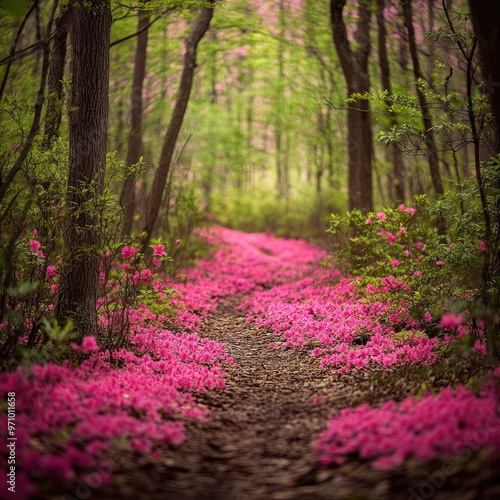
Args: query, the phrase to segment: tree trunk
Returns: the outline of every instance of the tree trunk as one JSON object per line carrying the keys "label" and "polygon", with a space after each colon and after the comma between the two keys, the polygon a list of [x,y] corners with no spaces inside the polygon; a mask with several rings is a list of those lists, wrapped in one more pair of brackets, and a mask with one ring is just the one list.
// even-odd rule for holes
{"label": "tree trunk", "polygon": [[66,59],[67,38],[71,22],[71,12],[69,6],[64,6],[62,11],[56,21],[54,38],[49,66],[47,106],[45,116],[44,137],[43,148],[49,148],[53,138],[59,137],[59,130],[62,118],[63,104],[63,82]]}
{"label": "tree trunk", "polygon": [[421,109],[423,125],[424,125],[425,142],[428,149],[429,155],[428,159],[431,179],[434,191],[437,195],[442,195],[444,191],[440,173],[437,152],[437,147],[432,129],[433,123],[426,97],[418,85],[418,81],[423,79],[418,58],[417,49],[413,24],[411,3],[410,0],[402,0],[405,25],[407,31],[409,47],[413,65],[414,75],[416,83],[416,90]]}
{"label": "tree trunk", "polygon": [[500,65],[498,61],[498,56],[500,53],[500,32],[498,18],[499,1],[485,0],[469,0],[469,4],[473,22],[474,29],[478,42],[482,72],[485,80],[485,86],[490,102],[495,121],[496,130],[495,153],[500,154]]}
{"label": "tree trunk", "polygon": [[128,148],[126,162],[127,174],[123,189],[122,205],[124,210],[124,222],[122,230],[122,236],[130,235],[132,231],[133,218],[135,210],[135,191],[136,173],[130,170],[131,165],[136,164],[139,160],[141,155],[142,137],[142,132],[143,88],[146,70],[147,49],[148,37],[149,13],[141,11],[138,15],[138,35],[135,55],[133,79],[131,97],[131,110],[130,117],[131,123],[128,141]]}
{"label": "tree trunk", "polygon": [[[187,107],[192,86],[196,62],[197,46],[208,29],[213,13],[213,7],[201,7],[201,11],[186,42],[186,49],[184,61],[184,66],[174,109],[163,143],[158,168],[156,172],[148,202],[147,218],[144,230],[146,234],[143,243],[143,250],[146,250],[154,230],[167,180],[176,143]],[[214,0],[208,2],[213,5]]]}
{"label": "tree trunk", "polygon": [[[348,177],[349,199],[349,210],[358,209],[364,211],[373,211],[372,166],[372,137],[370,111],[368,101],[363,99],[359,99],[350,104],[347,113],[348,139],[348,160],[349,170]],[[349,42],[345,23],[343,17],[343,10],[347,0],[330,0],[331,14],[331,22],[333,33],[333,41],[338,55],[346,81],[349,97],[354,93],[370,92],[370,85],[368,67],[368,59],[371,47],[369,33],[370,15],[370,7],[365,0],[359,0],[359,19],[355,36],[359,49],[353,50]]]}
{"label": "tree trunk", "polygon": [[[377,12],[378,36],[379,64],[383,89],[388,92],[388,97],[385,102],[389,110],[393,102],[390,97],[392,94],[392,88],[390,78],[390,70],[389,61],[387,53],[386,40],[387,37],[384,16],[385,0],[377,0],[378,9]],[[404,203],[405,199],[404,168],[402,153],[396,145],[391,146],[393,169],[392,176],[390,176],[390,187],[391,199],[396,203]],[[395,115],[391,112],[390,117],[390,128],[397,126],[397,120]]]}
{"label": "tree trunk", "polygon": [[65,208],[67,220],[64,237],[66,256],[61,276],[59,298],[55,314],[62,323],[72,318],[80,336],[95,334],[97,330],[96,311],[96,294],[98,283],[100,230],[97,214],[99,199],[103,192],[105,167],[108,115],[110,27],[112,19],[109,0],[92,0],[78,3],[73,9],[72,46],[73,69],[71,98],[68,188]]}

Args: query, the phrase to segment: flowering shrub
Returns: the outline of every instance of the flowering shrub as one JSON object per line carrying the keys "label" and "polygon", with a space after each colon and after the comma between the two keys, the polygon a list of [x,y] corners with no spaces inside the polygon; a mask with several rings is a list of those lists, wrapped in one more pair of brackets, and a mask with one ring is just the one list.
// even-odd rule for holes
{"label": "flowering shrub", "polygon": [[[405,285],[386,290],[386,298],[397,305],[403,301],[411,319],[421,322],[425,314],[430,314],[425,331],[433,335],[440,332],[434,328],[444,313],[463,313],[476,319],[481,281],[483,260],[487,249],[481,237],[484,230],[476,207],[472,207],[463,217],[454,214],[456,194],[448,192],[443,199],[430,204],[424,196],[416,196],[417,207],[407,207],[403,204],[395,209],[387,209],[376,214],[369,213],[365,215],[358,211],[352,211],[345,217],[331,215],[329,232],[349,239],[335,252],[337,265],[346,266],[353,274],[361,277],[361,284],[383,290],[382,281],[390,277]],[[447,226],[446,236],[439,233],[438,227]],[[481,334],[481,330],[475,327],[470,330],[477,336]],[[431,221],[441,221],[437,226]]]}
{"label": "flowering shrub", "polygon": [[165,327],[170,327],[175,317],[175,310],[170,307],[170,300],[173,290],[167,287],[166,282],[157,272],[164,263],[173,260],[168,256],[164,245],[158,240],[153,240],[151,247],[152,253],[148,263],[145,256],[139,252],[135,246],[116,244],[110,246],[104,254],[100,264],[99,287],[97,304],[99,316],[99,323],[105,339],[107,348],[111,351],[123,347],[127,340],[131,325],[154,321],[161,324]]}

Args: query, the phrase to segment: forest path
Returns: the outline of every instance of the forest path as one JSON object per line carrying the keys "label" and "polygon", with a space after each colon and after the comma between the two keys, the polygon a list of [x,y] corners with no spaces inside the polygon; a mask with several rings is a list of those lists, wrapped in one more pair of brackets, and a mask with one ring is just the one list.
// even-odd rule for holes
{"label": "forest path", "polygon": [[[319,468],[313,446],[318,432],[323,429],[334,412],[359,402],[362,396],[348,381],[348,377],[333,374],[331,369],[322,367],[307,349],[272,349],[267,345],[276,339],[275,335],[246,321],[246,315],[235,308],[239,301],[234,298],[221,303],[214,315],[204,321],[200,335],[227,344],[228,353],[234,358],[235,365],[228,368],[226,378],[227,389],[208,392],[200,396],[200,402],[211,409],[211,418],[205,422],[195,421],[187,423],[185,440],[178,447],[166,449],[161,458],[133,464],[119,472],[124,483],[118,497],[138,498],[137,490],[141,490],[140,499],[161,498],[171,500],[192,500],[321,499],[344,498],[359,488],[362,476],[366,480],[366,468],[362,465],[355,471],[349,468],[348,476]],[[383,492],[379,491],[374,498],[383,498]]]}
{"label": "forest path", "polygon": [[[236,309],[237,299],[220,305],[215,315],[205,321],[200,333],[204,336],[225,343],[236,364],[228,370],[225,390],[210,392],[201,399],[213,412],[210,422],[194,424],[188,427],[185,441],[170,457],[179,473],[164,484],[168,498],[245,500],[261,498],[312,498],[306,486],[298,489],[298,484],[316,470],[313,443],[317,432],[323,428],[335,408],[346,407],[352,389],[344,384],[328,369],[322,367],[306,350],[280,350],[268,348],[268,344],[276,338],[273,334],[246,321],[245,315]],[[314,404],[318,395],[324,404]],[[328,398],[329,404],[323,402]]]}

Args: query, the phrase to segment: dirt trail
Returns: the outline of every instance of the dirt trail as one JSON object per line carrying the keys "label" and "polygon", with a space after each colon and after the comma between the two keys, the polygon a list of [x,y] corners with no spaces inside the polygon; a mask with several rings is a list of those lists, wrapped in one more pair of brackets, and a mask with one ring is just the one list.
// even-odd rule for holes
{"label": "dirt trail", "polygon": [[[298,482],[306,479],[308,474],[315,474],[315,457],[312,445],[316,433],[324,426],[332,412],[332,404],[313,404],[318,395],[323,399],[336,395],[336,406],[342,406],[351,389],[338,381],[330,370],[322,368],[306,350],[283,351],[269,348],[268,344],[275,339],[274,335],[247,323],[244,315],[235,309],[236,301],[218,308],[217,314],[205,322],[201,335],[226,343],[236,365],[227,373],[227,390],[207,394],[202,400],[212,411],[212,418],[210,422],[190,427],[183,445],[171,456],[180,470],[164,488],[171,493],[168,498],[202,499],[206,498],[243,500],[261,498],[296,498]],[[301,498],[306,493],[302,487]]]}

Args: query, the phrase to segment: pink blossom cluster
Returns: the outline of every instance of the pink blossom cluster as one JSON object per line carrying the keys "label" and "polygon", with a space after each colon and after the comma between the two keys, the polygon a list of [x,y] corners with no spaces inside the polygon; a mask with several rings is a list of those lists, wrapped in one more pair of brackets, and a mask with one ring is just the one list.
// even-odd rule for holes
{"label": "pink blossom cluster", "polygon": [[202,233],[202,237],[211,245],[218,246],[217,250],[206,258],[198,262],[195,268],[182,271],[188,278],[187,283],[175,286],[180,294],[172,300],[176,305],[183,306],[178,318],[182,324],[196,327],[202,317],[212,312],[215,308],[219,299],[226,296],[250,294],[255,291],[271,287],[276,284],[289,283],[311,273],[317,266],[319,261],[327,257],[327,252],[301,240],[289,240],[262,233],[256,234],[249,234],[220,227],[215,227]]}
{"label": "pink blossom cluster", "polygon": [[[317,442],[317,451],[320,456],[320,463],[324,465],[342,464],[350,457],[358,457],[365,460],[373,460],[374,467],[381,469],[389,469],[397,466],[407,459],[414,458],[423,461],[438,457],[448,456],[465,451],[469,452],[485,447],[500,450],[500,417],[498,413],[499,389],[498,380],[492,379],[479,398],[472,391],[460,386],[455,390],[446,387],[437,394],[430,394],[417,399],[409,397],[397,404],[393,401],[389,401],[379,408],[372,408],[368,405],[364,404],[354,409],[344,409],[330,421],[328,429],[321,434]],[[497,378],[500,374],[498,369]]]}
{"label": "pink blossom cluster", "polygon": [[[417,330],[417,322],[412,322],[405,303],[392,304],[389,300],[363,300],[367,294],[359,289],[356,280],[341,277],[340,271],[333,269],[320,269],[312,276],[262,292],[257,292],[242,305],[250,313],[248,320],[270,329],[284,337],[286,347],[317,345],[312,354],[321,358],[321,364],[327,364],[344,372],[354,369],[361,369],[376,365],[386,367],[408,364],[423,363],[428,364],[436,361],[437,356],[434,350],[438,343],[436,338],[429,338]],[[383,279],[381,289],[371,288],[368,292],[382,292],[408,286],[390,276]],[[401,322],[409,329],[403,334],[397,334],[393,325]]]}

